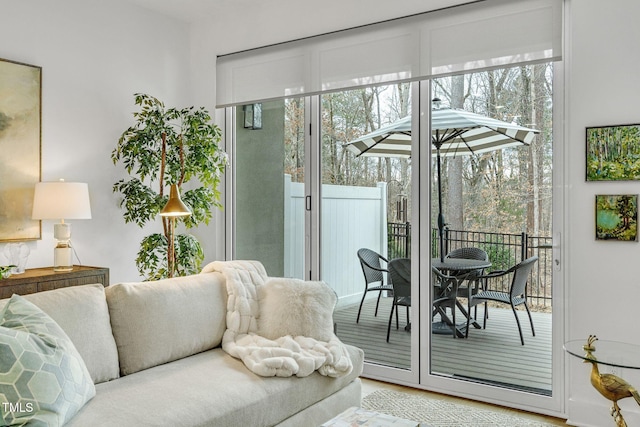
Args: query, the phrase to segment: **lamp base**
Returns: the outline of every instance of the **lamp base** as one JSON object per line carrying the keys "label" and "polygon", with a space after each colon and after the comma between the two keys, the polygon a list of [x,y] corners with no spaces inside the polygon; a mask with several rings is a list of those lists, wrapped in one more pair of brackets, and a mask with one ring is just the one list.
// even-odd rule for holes
{"label": "lamp base", "polygon": [[54,271],[58,272],[69,271],[73,271],[72,256],[72,249],[68,242],[63,241],[59,241],[57,246],[54,249]]}

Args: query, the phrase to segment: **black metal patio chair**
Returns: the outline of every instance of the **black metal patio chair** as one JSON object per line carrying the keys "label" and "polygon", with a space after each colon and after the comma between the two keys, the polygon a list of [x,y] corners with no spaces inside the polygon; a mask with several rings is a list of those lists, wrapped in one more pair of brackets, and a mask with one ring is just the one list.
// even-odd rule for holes
{"label": "black metal patio chair", "polygon": [[398,306],[406,306],[407,330],[410,330],[410,314],[409,310],[411,306],[411,263],[409,258],[400,258],[391,260],[388,264],[390,279],[393,289],[393,302],[389,319],[387,335],[387,342],[389,342],[391,325],[393,317],[394,311],[396,315],[396,329],[399,329],[398,310]]}
{"label": "black metal patio chair", "polygon": [[383,291],[393,291],[393,286],[388,283],[388,269],[382,267],[382,262],[388,263],[387,259],[381,255],[370,249],[364,248],[360,248],[357,253],[362,269],[365,281],[365,287],[358,311],[356,323],[358,323],[365,298],[368,292],[377,291],[379,292],[377,299],[374,316],[377,316],[380,299]]}
{"label": "black metal patio chair", "polygon": [[[478,269],[480,270],[466,271],[462,272],[456,271],[449,272],[450,275],[458,277],[461,281],[458,287],[457,294],[460,297],[468,297],[469,294],[475,294],[482,289],[482,282],[476,278],[484,273],[484,269]],[[482,249],[474,247],[465,247],[455,249],[448,253],[445,258],[462,259],[469,259],[485,261],[489,261],[488,254]],[[474,309],[474,317],[477,317],[477,305]],[[488,306],[485,303],[485,314]],[[470,313],[471,306],[468,306],[468,312]]]}
{"label": "black metal patio chair", "polygon": [[[522,345],[524,345],[523,333],[517,312],[516,307],[520,305],[524,305],[530,321],[532,335],[535,336],[535,332],[532,317],[527,304],[527,296],[526,291],[529,275],[535,264],[538,260],[538,256],[533,256],[524,260],[505,271],[494,271],[478,277],[478,279],[487,281],[487,285],[486,290],[481,291],[469,297],[469,307],[489,301],[492,301],[510,305],[514,314],[517,324]],[[511,284],[508,292],[492,291],[489,285],[490,281],[498,279],[512,274]],[[483,329],[486,328],[487,313],[485,309],[483,325]],[[470,315],[467,321],[467,326],[466,333],[468,337]]]}

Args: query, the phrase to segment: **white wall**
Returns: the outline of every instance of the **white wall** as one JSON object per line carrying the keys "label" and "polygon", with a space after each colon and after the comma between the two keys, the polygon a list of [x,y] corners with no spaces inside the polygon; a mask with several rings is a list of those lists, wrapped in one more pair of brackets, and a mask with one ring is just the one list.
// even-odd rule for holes
{"label": "white wall", "polygon": [[[124,176],[123,168],[113,166],[110,156],[120,135],[132,123],[133,93],[146,92],[158,97],[170,105],[190,106],[189,58],[189,30],[185,24],[116,2],[93,0],[29,0],[13,1],[1,0],[0,7],[0,58],[42,66],[42,180],[88,181],[92,206],[93,219],[71,221],[73,243],[83,264],[110,267],[111,282],[139,279],[134,260],[139,241],[146,233],[133,224],[125,224],[111,185]],[[53,221],[42,221],[42,240],[27,243],[31,251],[27,268],[50,266],[53,262]],[[159,222],[147,231],[159,231]],[[6,261],[0,255],[0,265]]]}
{"label": "white wall", "polygon": [[[568,227],[568,243],[565,253],[565,266],[568,272],[567,293],[568,321],[566,339],[583,339],[593,333],[601,339],[622,341],[640,345],[637,316],[637,303],[640,299],[640,281],[638,277],[640,243],[598,242],[594,240],[594,200],[596,194],[640,194],[640,182],[585,182],[585,126],[640,123],[638,70],[640,66],[640,52],[638,45],[640,34],[637,18],[640,14],[640,3],[635,0],[619,0],[608,2],[593,0],[571,1],[565,34],[567,38],[566,109],[566,154],[568,158],[566,220]],[[614,424],[608,414],[609,404],[590,385],[588,379],[589,367],[573,358],[568,358],[569,389],[566,395],[569,399],[568,412],[571,421],[584,425],[601,426]],[[632,398],[620,402],[629,425],[640,425],[640,410]],[[636,387],[640,386],[640,374],[629,370],[618,370],[617,373],[633,383]]]}

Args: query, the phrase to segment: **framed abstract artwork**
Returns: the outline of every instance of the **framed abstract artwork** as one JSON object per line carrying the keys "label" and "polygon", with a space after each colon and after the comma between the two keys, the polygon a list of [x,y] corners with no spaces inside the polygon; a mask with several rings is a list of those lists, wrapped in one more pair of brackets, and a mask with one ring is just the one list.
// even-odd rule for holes
{"label": "framed abstract artwork", "polygon": [[41,177],[41,67],[0,59],[0,242],[41,239],[41,228],[40,221],[31,219],[34,187]]}
{"label": "framed abstract artwork", "polygon": [[586,181],[619,181],[640,180],[640,124],[632,124],[630,125],[623,125],[592,127],[586,127]]}
{"label": "framed abstract artwork", "polygon": [[638,199],[638,195],[596,195],[596,240],[603,240],[636,241],[637,237],[638,207],[637,203]]}

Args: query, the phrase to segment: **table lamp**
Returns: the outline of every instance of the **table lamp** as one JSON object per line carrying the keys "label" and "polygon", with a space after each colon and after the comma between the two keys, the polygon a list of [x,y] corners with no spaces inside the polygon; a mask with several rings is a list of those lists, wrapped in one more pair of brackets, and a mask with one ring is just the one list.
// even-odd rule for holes
{"label": "table lamp", "polygon": [[169,222],[169,230],[167,254],[167,274],[169,278],[173,277],[175,269],[175,222],[176,218],[190,216],[191,212],[187,206],[181,200],[179,192],[178,185],[172,184],[170,188],[169,200],[160,212],[160,216],[168,218]]}
{"label": "table lamp", "polygon": [[60,223],[54,224],[54,238],[58,240],[54,250],[54,271],[69,271],[73,270],[71,239],[71,224],[65,223],[65,219],[91,219],[91,214],[88,184],[61,180],[56,182],[41,182],[36,184],[35,188],[32,215],[32,219],[60,219]]}

